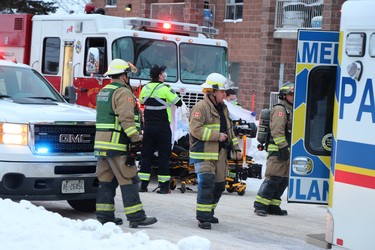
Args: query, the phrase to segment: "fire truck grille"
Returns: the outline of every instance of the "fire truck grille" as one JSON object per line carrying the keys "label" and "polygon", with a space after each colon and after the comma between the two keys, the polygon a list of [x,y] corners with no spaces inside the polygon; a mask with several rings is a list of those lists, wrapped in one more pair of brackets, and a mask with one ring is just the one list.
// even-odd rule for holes
{"label": "fire truck grille", "polygon": [[203,100],[204,94],[200,93],[188,93],[190,92],[183,93],[177,92],[177,93],[187,106],[188,108],[192,108],[199,100]]}
{"label": "fire truck grille", "polygon": [[44,125],[34,124],[34,149],[36,153],[86,153],[93,152],[94,148],[95,132],[95,125]]}

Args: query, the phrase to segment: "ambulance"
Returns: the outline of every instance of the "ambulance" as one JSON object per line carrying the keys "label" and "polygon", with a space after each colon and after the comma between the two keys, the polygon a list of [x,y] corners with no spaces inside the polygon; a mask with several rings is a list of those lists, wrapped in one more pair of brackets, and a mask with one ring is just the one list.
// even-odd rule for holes
{"label": "ambulance", "polygon": [[0,49],[15,53],[17,60],[31,66],[42,73],[65,98],[72,102],[92,108],[96,108],[96,96],[102,87],[110,82],[110,78],[102,76],[108,68],[109,62],[115,58],[121,58],[133,64],[138,69],[132,73],[130,81],[135,90],[142,85],[150,81],[149,71],[154,64],[167,66],[167,77],[165,82],[171,86],[182,98],[189,108],[204,97],[200,88],[209,73],[216,72],[228,77],[228,50],[227,41],[212,38],[218,34],[218,30],[211,27],[200,26],[196,24],[132,17],[127,18],[108,16],[97,14],[49,15],[1,14],[0,17]]}
{"label": "ambulance", "polygon": [[374,249],[375,240],[374,236],[375,214],[373,203],[375,199],[375,161],[371,158],[375,152],[375,24],[373,19],[375,8],[375,1],[348,1],[342,5],[340,32],[299,30],[297,47],[294,112],[291,154],[290,179],[288,193],[288,202],[320,204],[328,204],[326,233],[321,235],[310,235],[310,243],[323,242],[325,247],[339,246],[349,249]]}

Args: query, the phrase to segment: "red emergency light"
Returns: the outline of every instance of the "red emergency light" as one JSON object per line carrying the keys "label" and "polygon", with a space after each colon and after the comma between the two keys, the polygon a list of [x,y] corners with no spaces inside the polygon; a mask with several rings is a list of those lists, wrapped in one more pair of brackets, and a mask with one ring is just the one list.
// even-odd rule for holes
{"label": "red emergency light", "polygon": [[171,27],[172,27],[170,23],[163,23],[163,28],[166,29],[171,29]]}

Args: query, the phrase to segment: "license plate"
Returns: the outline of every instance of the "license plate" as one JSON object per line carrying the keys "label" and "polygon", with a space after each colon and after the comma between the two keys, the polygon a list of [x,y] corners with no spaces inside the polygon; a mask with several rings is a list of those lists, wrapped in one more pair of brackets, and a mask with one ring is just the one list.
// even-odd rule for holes
{"label": "license plate", "polygon": [[83,193],[85,192],[84,187],[84,180],[63,180],[62,183],[62,193]]}

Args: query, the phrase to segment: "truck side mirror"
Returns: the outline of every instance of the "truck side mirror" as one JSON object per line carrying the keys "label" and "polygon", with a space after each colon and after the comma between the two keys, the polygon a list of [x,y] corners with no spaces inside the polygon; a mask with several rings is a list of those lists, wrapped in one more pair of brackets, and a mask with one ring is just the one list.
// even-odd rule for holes
{"label": "truck side mirror", "polygon": [[86,69],[85,67],[86,74],[90,75],[91,74],[98,74],[99,72],[100,63],[99,56],[99,49],[94,47],[90,47],[86,56],[85,63],[86,61]]}
{"label": "truck side mirror", "polygon": [[72,86],[67,86],[65,89],[65,93],[64,98],[67,102],[72,103],[76,103],[76,91],[74,87]]}

